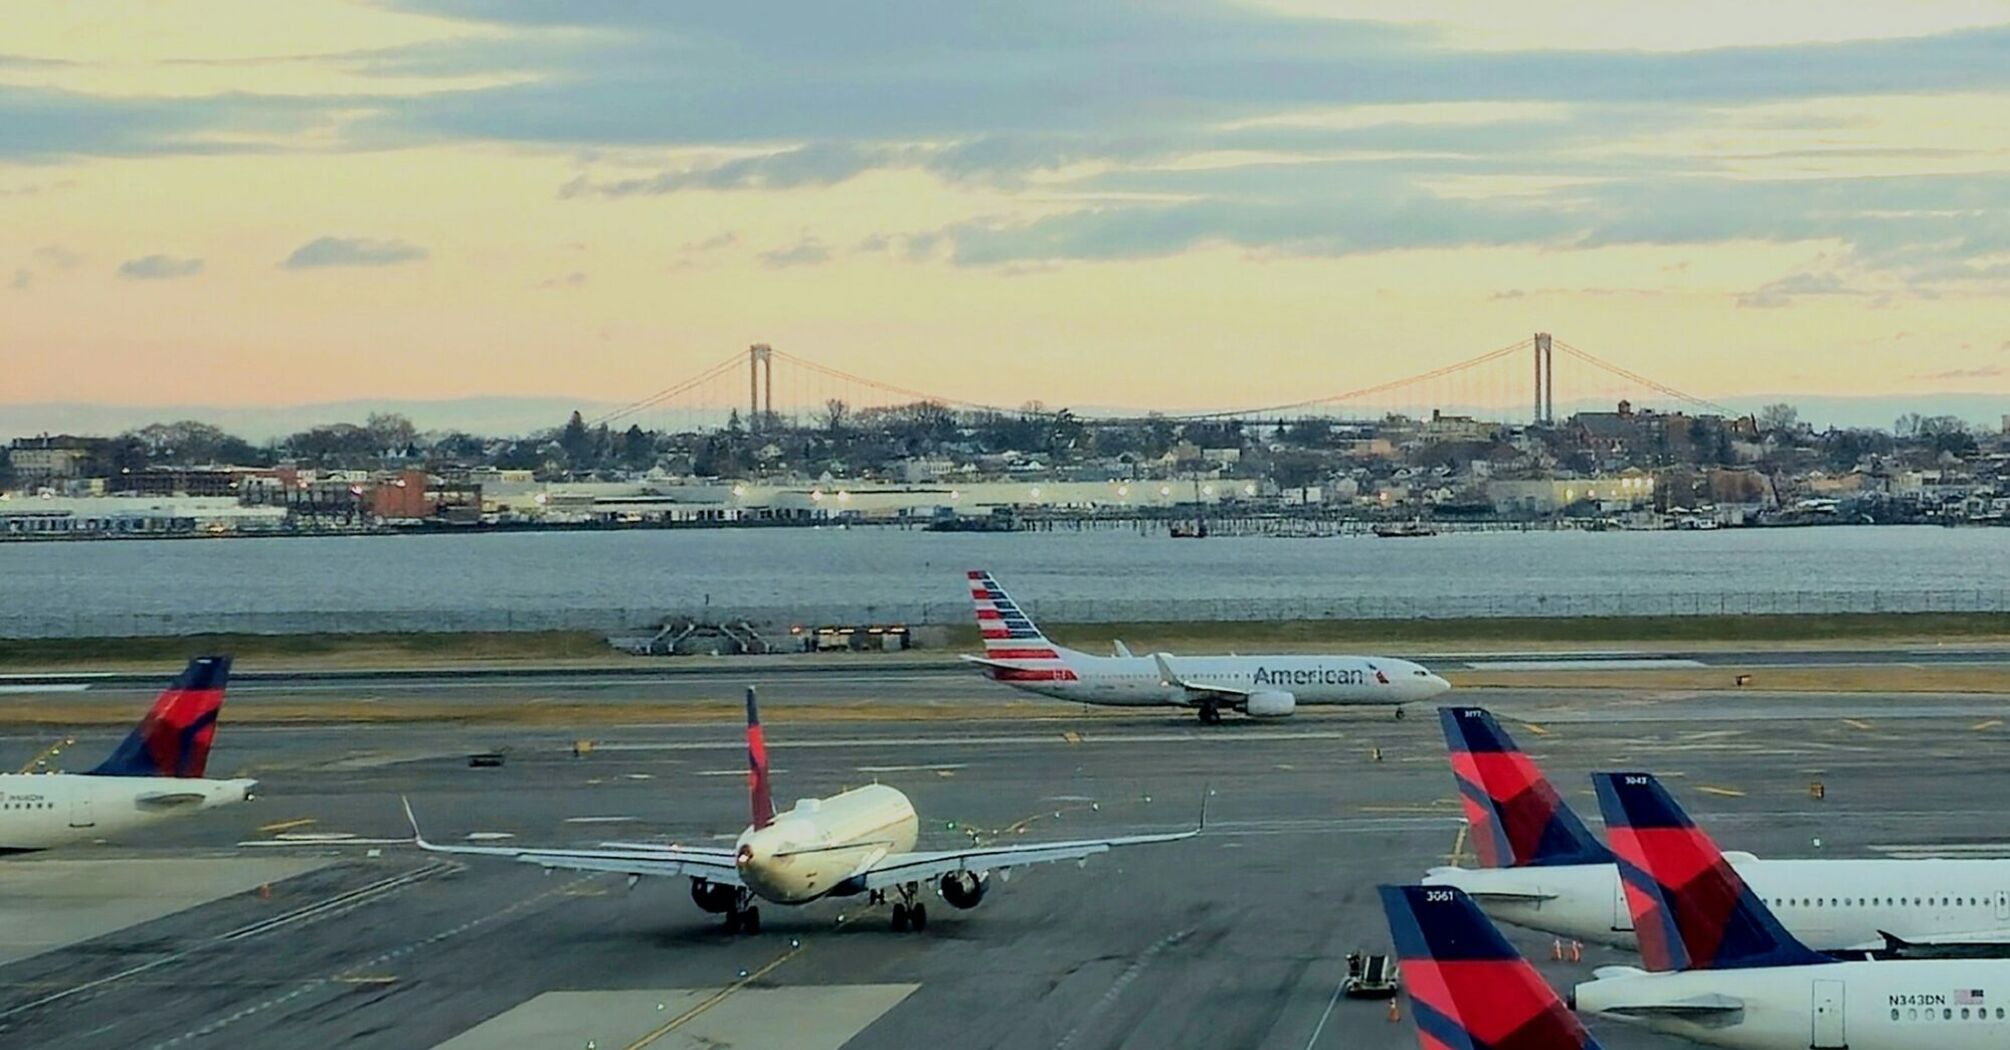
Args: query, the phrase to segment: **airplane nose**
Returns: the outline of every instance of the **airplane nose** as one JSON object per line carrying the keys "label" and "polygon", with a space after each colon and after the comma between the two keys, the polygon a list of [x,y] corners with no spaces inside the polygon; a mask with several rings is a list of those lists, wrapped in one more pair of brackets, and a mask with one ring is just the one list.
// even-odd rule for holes
{"label": "airplane nose", "polygon": [[1433,697],[1449,691],[1452,687],[1448,680],[1436,674],[1430,674],[1426,677],[1429,684],[1429,691],[1427,695]]}

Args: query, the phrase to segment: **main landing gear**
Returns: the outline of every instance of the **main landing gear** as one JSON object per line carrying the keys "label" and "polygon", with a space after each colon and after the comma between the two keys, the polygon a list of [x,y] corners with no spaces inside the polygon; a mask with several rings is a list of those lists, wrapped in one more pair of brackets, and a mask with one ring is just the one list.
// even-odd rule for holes
{"label": "main landing gear", "polygon": [[1198,719],[1201,724],[1208,725],[1218,725],[1223,721],[1220,709],[1217,704],[1209,702],[1200,705],[1198,711]]}
{"label": "main landing gear", "polygon": [[[927,912],[924,904],[917,900],[920,887],[915,881],[897,885],[897,891],[901,899],[893,904],[891,921],[893,930],[897,932],[923,932],[927,926]],[[880,899],[885,899],[882,893]]]}
{"label": "main landing gear", "polygon": [[752,894],[742,887],[738,892],[735,900],[725,913],[725,931],[729,934],[743,933],[748,934],[759,934],[761,926],[760,908],[751,904]]}

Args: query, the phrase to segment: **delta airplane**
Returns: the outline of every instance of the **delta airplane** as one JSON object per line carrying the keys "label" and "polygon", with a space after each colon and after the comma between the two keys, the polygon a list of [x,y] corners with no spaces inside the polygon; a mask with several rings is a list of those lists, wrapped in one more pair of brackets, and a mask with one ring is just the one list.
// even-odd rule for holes
{"label": "delta airplane", "polygon": [[226,655],[194,658],[159,697],[140,723],[102,764],[86,773],[0,774],[0,854],[36,851],[113,834],[186,814],[251,799],[258,782],[248,779],[208,779],[204,775],[231,663]]}
{"label": "delta airplane", "polygon": [[991,874],[1026,865],[1085,859],[1114,848],[1185,840],[1198,836],[1202,826],[1182,832],[938,851],[914,851],[919,818],[909,799],[895,788],[874,784],[823,798],[799,800],[790,811],[777,813],[771,796],[768,757],[754,688],[746,692],[747,732],[752,820],[732,850],[611,841],[591,850],[439,845],[424,838],[408,801],[404,809],[418,847],[433,852],[504,857],[557,869],[627,874],[631,886],[643,876],[689,876],[693,901],[705,912],[724,914],[727,932],[759,933],[761,918],[755,898],[782,905],[801,905],[825,898],[864,896],[871,904],[883,903],[890,889],[898,896],[891,915],[893,929],[922,931],[927,926],[927,910],[918,898],[922,884],[934,882],[939,897],[957,909],[974,908],[987,894]]}
{"label": "delta airplane", "polygon": [[[1429,870],[1424,885],[1459,887],[1496,919],[1548,933],[1629,948],[1636,943],[1635,929],[1612,857],[1488,711],[1470,707],[1444,707],[1440,717],[1480,868],[1440,867]],[[1733,852],[1727,858],[1794,935],[1816,950],[1841,956],[1900,958],[2010,957],[2010,860],[1790,859],[1762,860],[1749,853]]]}
{"label": "delta airplane", "polygon": [[1398,659],[1339,655],[1307,655],[1174,657],[1164,653],[1138,658],[1119,642],[1115,657],[1097,657],[1049,641],[988,571],[969,571],[968,578],[986,651],[982,656],[966,655],[962,658],[981,666],[990,679],[1049,697],[1091,704],[1122,706],[1181,706],[1195,709],[1202,724],[1219,724],[1224,708],[1258,718],[1288,717],[1301,705],[1379,704],[1400,705],[1438,696],[1451,687],[1447,681],[1415,663]]}
{"label": "delta airplane", "polygon": [[1839,961],[1814,950],[1788,932],[1756,893],[1651,774],[1604,772],[1593,777],[1646,968],[1604,967],[1573,991],[1574,1008],[1709,1045],[1745,1050],[1980,1050],[2010,1046],[2010,959]]}

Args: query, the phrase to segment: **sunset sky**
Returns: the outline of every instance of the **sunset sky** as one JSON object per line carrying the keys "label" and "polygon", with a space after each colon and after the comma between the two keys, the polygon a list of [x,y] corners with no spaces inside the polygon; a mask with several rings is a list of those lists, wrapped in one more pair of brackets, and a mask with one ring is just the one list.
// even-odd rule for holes
{"label": "sunset sky", "polygon": [[2010,1],[1472,3],[1444,0],[722,4],[515,0],[24,1],[8,5],[0,63],[0,402],[271,404],[376,397],[563,396],[614,402],[641,396],[755,341],[918,389],[997,403],[1235,406],[1342,390],[1469,357],[1543,329],[1611,361],[1704,396],[2010,391]]}

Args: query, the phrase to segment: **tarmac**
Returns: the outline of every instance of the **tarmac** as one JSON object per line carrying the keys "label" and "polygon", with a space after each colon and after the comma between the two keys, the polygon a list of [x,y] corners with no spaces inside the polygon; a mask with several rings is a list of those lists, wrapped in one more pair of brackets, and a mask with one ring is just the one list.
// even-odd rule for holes
{"label": "tarmac", "polygon": [[[1375,884],[1410,880],[1449,858],[1461,819],[1435,718],[1362,709],[1204,727],[1183,713],[1080,717],[1069,704],[1017,721],[898,717],[861,724],[789,722],[790,706],[864,698],[824,681],[763,681],[776,721],[768,732],[779,802],[877,779],[907,791],[923,818],[923,846],[1171,830],[1192,825],[1209,790],[1207,830],[1197,839],[1016,872],[969,912],[932,900],[926,933],[893,933],[885,910],[846,900],[764,910],[761,934],[735,937],[691,903],[686,882],[552,873],[504,860],[422,854],[411,847],[397,799],[408,794],[430,838],[556,844],[651,838],[700,843],[727,841],[747,822],[743,743],[733,722],[581,729],[426,725],[221,726],[210,771],[260,777],[261,797],[116,841],[0,863],[0,941],[47,949],[0,965],[0,1047],[614,1047],[891,1049],[908,1047],[1406,1049],[1417,1045],[1407,1007],[1338,997],[1347,952],[1388,950]],[[2001,806],[2010,741],[2010,695],[1464,690],[1445,699],[1493,707],[1581,813],[1595,813],[1585,773],[1620,768],[1658,771],[1723,845],[1771,856],[2010,855]],[[1509,931],[1561,990],[1629,954],[1588,945],[1580,962],[1552,962],[1549,938]],[[72,940],[49,935],[47,901],[16,890],[68,886]],[[1686,1044],[1604,1024],[1593,1028],[1609,1050],[1657,1050]],[[18,768],[51,737],[18,729],[0,736],[0,767]],[[128,897],[165,886],[188,900],[157,915],[126,915]],[[95,760],[124,730],[82,729],[67,754]],[[502,768],[469,768],[467,754],[503,748]],[[901,694],[907,704],[941,699],[927,679]]]}

